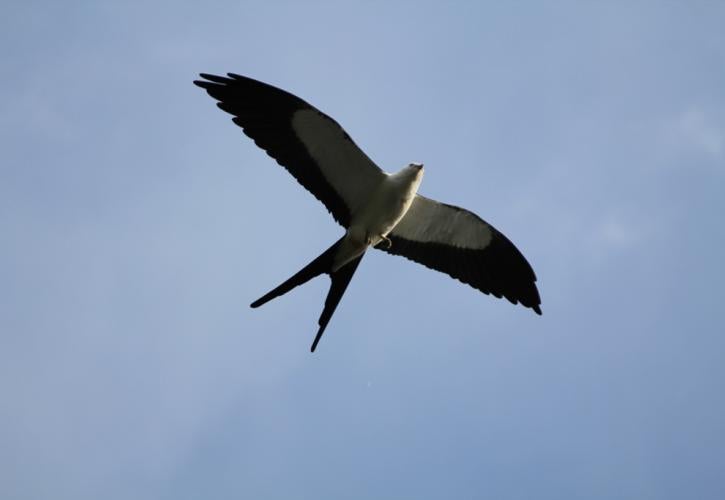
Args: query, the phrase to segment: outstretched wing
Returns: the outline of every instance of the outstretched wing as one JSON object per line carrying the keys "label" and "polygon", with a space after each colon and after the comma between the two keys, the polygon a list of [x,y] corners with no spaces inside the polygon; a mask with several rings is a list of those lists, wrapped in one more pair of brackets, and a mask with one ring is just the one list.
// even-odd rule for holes
{"label": "outstretched wing", "polygon": [[193,81],[196,85],[206,90],[210,96],[219,101],[218,107],[234,116],[233,121],[260,147],[285,168],[309,191],[326,206],[337,222],[348,228],[353,213],[369,198],[370,194],[387,175],[373,163],[336,121],[301,99],[285,91],[253,79],[229,73],[227,77],[204,74],[199,75],[205,80]]}
{"label": "outstretched wing", "polygon": [[531,267],[519,250],[501,233],[470,211],[417,195],[408,212],[388,236],[393,244],[388,248],[376,247],[396,255],[400,255],[431,268],[445,273],[487,294],[492,294],[499,298],[504,297],[514,304],[519,303],[541,314],[539,293],[535,284],[536,277]]}

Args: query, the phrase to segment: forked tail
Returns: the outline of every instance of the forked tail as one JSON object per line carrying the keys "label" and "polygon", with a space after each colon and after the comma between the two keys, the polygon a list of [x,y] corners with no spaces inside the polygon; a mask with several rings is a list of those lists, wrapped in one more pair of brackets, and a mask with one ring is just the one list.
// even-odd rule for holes
{"label": "forked tail", "polygon": [[324,308],[318,322],[319,329],[311,347],[311,352],[314,352],[321,337],[344,293],[364,254],[357,257],[336,271],[332,271],[335,254],[344,238],[343,237],[310,263],[286,281],[251,304],[251,308],[257,308],[271,300],[282,295],[316,277],[322,274],[328,274],[331,279],[331,285],[327,295]]}

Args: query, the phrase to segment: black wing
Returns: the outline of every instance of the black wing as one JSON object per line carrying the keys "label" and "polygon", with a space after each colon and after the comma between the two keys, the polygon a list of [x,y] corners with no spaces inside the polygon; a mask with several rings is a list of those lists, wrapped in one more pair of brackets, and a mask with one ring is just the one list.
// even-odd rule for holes
{"label": "black wing", "polygon": [[431,268],[445,273],[487,294],[492,294],[499,298],[504,297],[514,304],[519,303],[534,310],[537,314],[541,314],[541,300],[535,283],[536,277],[530,265],[518,249],[501,233],[473,213],[461,208],[445,204],[417,195],[409,211],[388,236],[392,243],[389,248],[377,247],[389,253],[402,256]]}
{"label": "black wing", "polygon": [[349,226],[352,213],[366,201],[385,175],[357,146],[337,122],[301,99],[285,91],[253,79],[229,73],[227,77],[204,74],[199,75],[205,80],[193,81],[196,85],[206,90],[210,96],[219,101],[217,106],[234,116],[233,121],[243,129],[244,133],[295,177],[297,181],[325,205],[337,222],[345,227]]}

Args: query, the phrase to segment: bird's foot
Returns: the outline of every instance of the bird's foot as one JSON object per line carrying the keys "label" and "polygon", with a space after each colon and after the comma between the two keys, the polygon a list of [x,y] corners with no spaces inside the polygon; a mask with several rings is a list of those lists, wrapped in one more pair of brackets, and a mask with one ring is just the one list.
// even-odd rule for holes
{"label": "bird's foot", "polygon": [[392,241],[388,238],[385,236],[381,236],[381,242],[377,245],[384,249],[390,249],[392,245]]}

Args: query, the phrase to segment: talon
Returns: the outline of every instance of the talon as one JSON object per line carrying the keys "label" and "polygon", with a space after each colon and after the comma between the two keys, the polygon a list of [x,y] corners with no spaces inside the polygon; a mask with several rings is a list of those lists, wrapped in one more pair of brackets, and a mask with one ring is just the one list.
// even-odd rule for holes
{"label": "talon", "polygon": [[385,236],[381,236],[381,243],[384,243],[384,248],[387,249],[391,248],[392,244],[392,241],[388,238]]}

